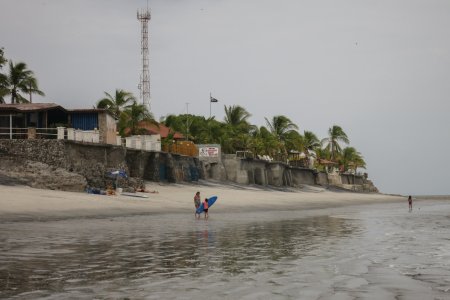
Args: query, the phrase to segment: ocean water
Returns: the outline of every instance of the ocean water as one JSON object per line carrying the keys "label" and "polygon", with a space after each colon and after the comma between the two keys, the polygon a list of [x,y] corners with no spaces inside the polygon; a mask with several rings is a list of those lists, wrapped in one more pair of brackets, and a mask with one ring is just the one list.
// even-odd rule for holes
{"label": "ocean water", "polygon": [[192,213],[131,216],[98,219],[94,218],[31,222],[0,222],[0,298],[21,299],[421,299],[450,299],[450,202],[422,200],[414,202],[414,209],[410,214],[405,203],[375,204],[316,210],[271,211],[248,213],[215,213],[213,208],[209,220],[195,220]]}

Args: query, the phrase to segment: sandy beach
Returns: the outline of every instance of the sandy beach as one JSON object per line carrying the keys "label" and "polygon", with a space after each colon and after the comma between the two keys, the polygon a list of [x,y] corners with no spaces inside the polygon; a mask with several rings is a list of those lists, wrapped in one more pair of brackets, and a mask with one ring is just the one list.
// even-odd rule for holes
{"label": "sandy beach", "polygon": [[[446,200],[415,199],[413,211],[408,212],[406,197],[342,192],[307,186],[300,189],[284,190],[201,182],[197,185],[161,185],[148,182],[147,189],[158,193],[147,193],[148,198],[139,198],[122,195],[108,196],[35,189],[11,184],[0,186],[0,298],[21,299],[297,299],[447,299],[450,292],[450,253],[448,249],[448,218],[450,203]],[[193,215],[193,195],[199,190],[204,198],[215,195],[220,198],[212,208],[209,220],[196,220]]]}
{"label": "sandy beach", "polygon": [[18,185],[0,185],[0,215],[3,220],[54,218],[98,217],[119,216],[137,214],[172,213],[185,213],[193,211],[193,197],[196,192],[200,190],[202,199],[215,195],[219,197],[211,213],[238,212],[246,212],[272,210],[318,209],[358,204],[400,201],[407,201],[402,197],[385,195],[381,194],[366,194],[337,191],[331,191],[320,187],[306,186],[301,189],[289,189],[279,190],[268,188],[234,185],[227,185],[205,181],[197,185],[179,184],[166,184],[146,183],[146,189],[151,193],[136,193],[147,198],[141,198],[124,195],[115,195],[111,196],[37,189]]}

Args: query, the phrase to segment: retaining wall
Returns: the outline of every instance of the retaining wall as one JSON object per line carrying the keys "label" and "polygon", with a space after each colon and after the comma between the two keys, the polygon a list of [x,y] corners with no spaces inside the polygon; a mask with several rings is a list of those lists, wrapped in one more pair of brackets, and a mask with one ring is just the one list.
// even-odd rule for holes
{"label": "retaining wall", "polygon": [[125,170],[130,177],[155,181],[179,182],[188,181],[197,181],[204,176],[198,159],[179,155],[173,155],[169,153],[136,150],[114,145],[85,143],[63,140],[0,140],[0,154],[10,155],[33,161],[41,162],[53,166],[66,169],[71,172],[77,173],[85,177],[89,185],[99,187],[105,187],[105,175],[107,171],[121,169]]}

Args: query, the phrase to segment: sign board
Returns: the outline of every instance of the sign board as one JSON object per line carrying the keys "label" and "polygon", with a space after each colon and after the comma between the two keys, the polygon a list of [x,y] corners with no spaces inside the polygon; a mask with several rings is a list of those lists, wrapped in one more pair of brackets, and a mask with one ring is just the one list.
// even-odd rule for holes
{"label": "sign board", "polygon": [[200,147],[199,150],[199,155],[200,157],[211,158],[217,158],[219,155],[219,148],[217,147]]}

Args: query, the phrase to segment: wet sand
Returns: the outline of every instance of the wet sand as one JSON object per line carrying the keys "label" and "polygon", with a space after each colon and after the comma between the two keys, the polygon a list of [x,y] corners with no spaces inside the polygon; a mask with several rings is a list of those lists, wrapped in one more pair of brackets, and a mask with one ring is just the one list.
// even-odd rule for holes
{"label": "wet sand", "polygon": [[386,201],[381,203],[361,200],[358,204],[324,208],[222,212],[215,212],[208,221],[194,219],[191,212],[157,213],[109,217],[69,218],[57,220],[22,221],[18,220],[0,223],[0,298],[23,299],[309,299],[450,299],[450,255],[448,233],[450,221],[450,202],[430,200],[416,201],[410,214],[405,202]]}
{"label": "wet sand", "polygon": [[280,190],[265,188],[218,184],[207,182],[197,185],[182,185],[178,184],[162,185],[148,183],[146,187],[148,191],[154,191],[158,193],[137,193],[149,198],[139,198],[122,195],[110,196],[36,189],[23,186],[11,185],[0,185],[0,216],[3,221],[8,220],[62,219],[66,218],[119,216],[137,214],[176,213],[193,212],[193,198],[196,191],[200,191],[202,198],[218,195],[218,200],[212,209],[211,213],[265,211],[299,209],[325,208],[356,204],[401,201],[405,201],[404,198],[379,194],[363,194],[338,191],[330,191],[321,187],[306,186],[301,189],[290,189]]}
{"label": "wet sand", "polygon": [[[448,234],[450,222],[450,201],[425,199],[414,201],[414,211],[408,212],[406,198],[330,191],[315,187],[306,187],[301,191],[283,191],[207,183],[203,185],[148,185],[147,189],[159,191],[145,199],[122,196],[106,196],[39,190],[17,186],[0,186],[0,298],[23,299],[316,299],[450,299],[450,253]],[[203,196],[218,195],[220,200],[212,207],[210,220],[196,220],[193,215],[193,195],[199,189]]]}

